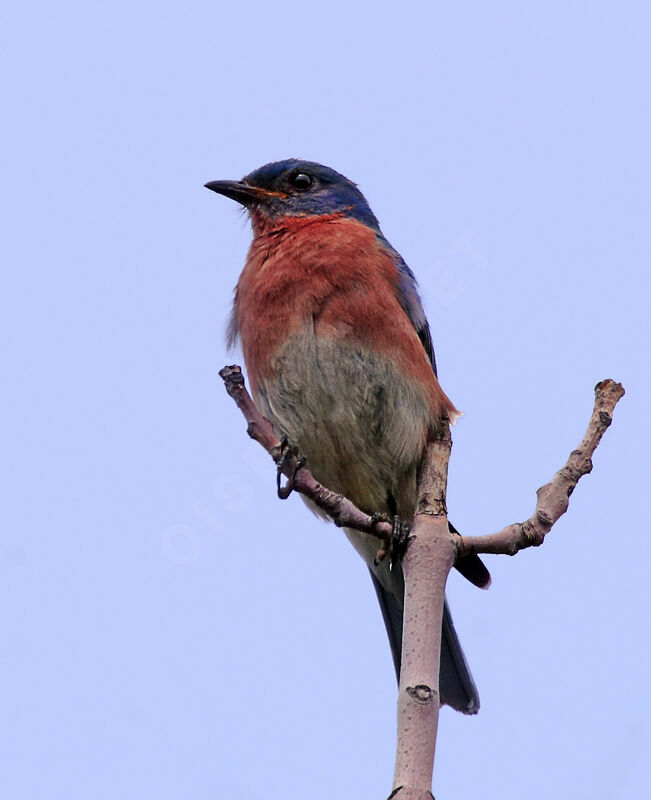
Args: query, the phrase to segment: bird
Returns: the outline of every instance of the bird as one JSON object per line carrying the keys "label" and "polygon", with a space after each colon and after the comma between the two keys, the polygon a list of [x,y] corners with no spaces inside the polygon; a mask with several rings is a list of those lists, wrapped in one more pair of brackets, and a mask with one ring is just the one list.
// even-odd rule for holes
{"label": "bird", "polygon": [[[328,489],[343,494],[365,513],[396,517],[409,525],[415,512],[417,469],[426,441],[444,419],[453,422],[460,414],[439,385],[432,337],[413,272],[383,234],[375,216],[358,186],[339,172],[316,162],[292,158],[265,164],[239,180],[210,180],[205,187],[242,205],[250,219],[253,237],[243,270],[237,282],[227,336],[229,346],[240,342],[253,398],[258,410],[271,421],[277,434],[296,447],[315,478]],[[377,561],[378,540],[369,534],[346,528],[346,535],[369,568],[387,632],[399,683],[405,579],[399,562]],[[443,616],[439,695],[441,703],[469,715],[479,711],[479,696],[453,624],[446,599]],[[477,555],[460,560],[455,566],[474,584],[485,589],[491,576]]]}

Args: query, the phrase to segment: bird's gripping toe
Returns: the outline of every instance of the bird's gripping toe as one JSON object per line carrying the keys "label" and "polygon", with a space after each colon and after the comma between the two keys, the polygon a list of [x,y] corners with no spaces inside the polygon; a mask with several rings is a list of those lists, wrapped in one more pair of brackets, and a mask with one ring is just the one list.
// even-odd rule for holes
{"label": "bird's gripping toe", "polygon": [[[286,436],[283,436],[280,443],[280,457],[276,463],[277,467],[277,474],[276,478],[277,488],[277,494],[280,499],[287,499],[293,491],[295,478],[297,473],[301,467],[305,466],[306,460],[299,455],[298,449],[295,445],[291,445]],[[292,473],[283,487],[281,484],[281,477],[288,465],[292,467]]]}
{"label": "bird's gripping toe", "polygon": [[384,538],[374,560],[375,566],[378,566],[388,555],[390,570],[403,557],[408,545],[411,527],[397,516],[389,517],[389,515],[382,513],[377,513],[370,516],[374,526],[381,522],[391,523],[392,527],[392,533]]}

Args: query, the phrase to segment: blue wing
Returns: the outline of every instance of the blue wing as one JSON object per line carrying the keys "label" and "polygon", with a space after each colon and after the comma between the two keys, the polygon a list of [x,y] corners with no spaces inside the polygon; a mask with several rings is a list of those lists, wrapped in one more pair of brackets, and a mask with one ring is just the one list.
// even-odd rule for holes
{"label": "blue wing", "polygon": [[430,329],[418,292],[417,282],[413,273],[399,253],[394,249],[381,233],[377,236],[384,247],[390,252],[399,271],[400,281],[398,286],[400,303],[413,325],[421,341],[431,363],[436,376],[437,374],[436,361]]}
{"label": "blue wing", "polygon": [[[434,373],[437,376],[437,369],[430,329],[418,292],[417,282],[413,273],[400,255],[380,233],[378,237],[383,246],[390,252],[399,271],[400,279],[398,287],[400,303],[413,325],[420,339],[432,365]],[[481,588],[487,588],[490,584],[490,575],[479,556],[473,555],[459,560],[455,565],[458,571],[472,583]],[[459,533],[450,522],[450,530],[454,533]]]}

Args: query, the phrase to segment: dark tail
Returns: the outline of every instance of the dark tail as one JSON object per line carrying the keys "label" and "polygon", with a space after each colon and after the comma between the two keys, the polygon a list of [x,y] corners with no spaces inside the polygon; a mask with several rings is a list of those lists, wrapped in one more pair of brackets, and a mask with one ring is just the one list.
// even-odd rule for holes
{"label": "dark tail", "polygon": [[[479,696],[457,636],[446,600],[443,614],[439,684],[441,704],[446,704],[465,714],[476,714],[480,706]],[[399,682],[402,644],[403,609],[395,595],[383,587],[371,570],[371,576],[378,598],[388,636],[397,677]],[[394,570],[400,569],[399,565],[395,565]],[[402,583],[402,575],[397,583]]]}
{"label": "dark tail", "polygon": [[[455,567],[464,577],[476,586],[483,589],[487,589],[490,586],[491,580],[490,574],[478,555],[473,555],[462,558],[456,562]],[[458,530],[448,521],[448,526],[450,531],[455,534],[460,535]]]}

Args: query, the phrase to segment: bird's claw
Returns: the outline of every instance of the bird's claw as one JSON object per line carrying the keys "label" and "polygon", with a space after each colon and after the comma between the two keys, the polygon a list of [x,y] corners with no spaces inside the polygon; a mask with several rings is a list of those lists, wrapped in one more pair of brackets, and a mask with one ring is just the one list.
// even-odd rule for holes
{"label": "bird's claw", "polygon": [[406,550],[409,540],[410,530],[410,526],[404,522],[397,516],[389,517],[387,514],[379,513],[371,515],[372,524],[375,526],[380,522],[384,522],[391,523],[392,527],[391,533],[383,538],[382,544],[378,550],[374,560],[374,565],[377,566],[389,556],[389,569],[392,570],[395,564],[401,560]]}
{"label": "bird's claw", "polygon": [[[299,456],[298,448],[294,445],[290,444],[286,436],[283,436],[280,443],[281,454],[277,462],[277,474],[276,478],[277,486],[277,494],[280,499],[287,499],[291,494],[294,488],[294,483],[298,470],[306,464],[305,459]],[[281,484],[281,478],[285,468],[294,459],[294,463],[292,474],[283,487]]]}
{"label": "bird's claw", "polygon": [[[390,537],[385,537],[383,536],[381,545],[376,554],[374,561],[374,566],[378,566],[387,556],[390,549],[391,542],[390,541]],[[384,513],[373,513],[371,516],[371,523],[374,529],[379,523],[384,522],[389,523],[390,519],[388,515]]]}

